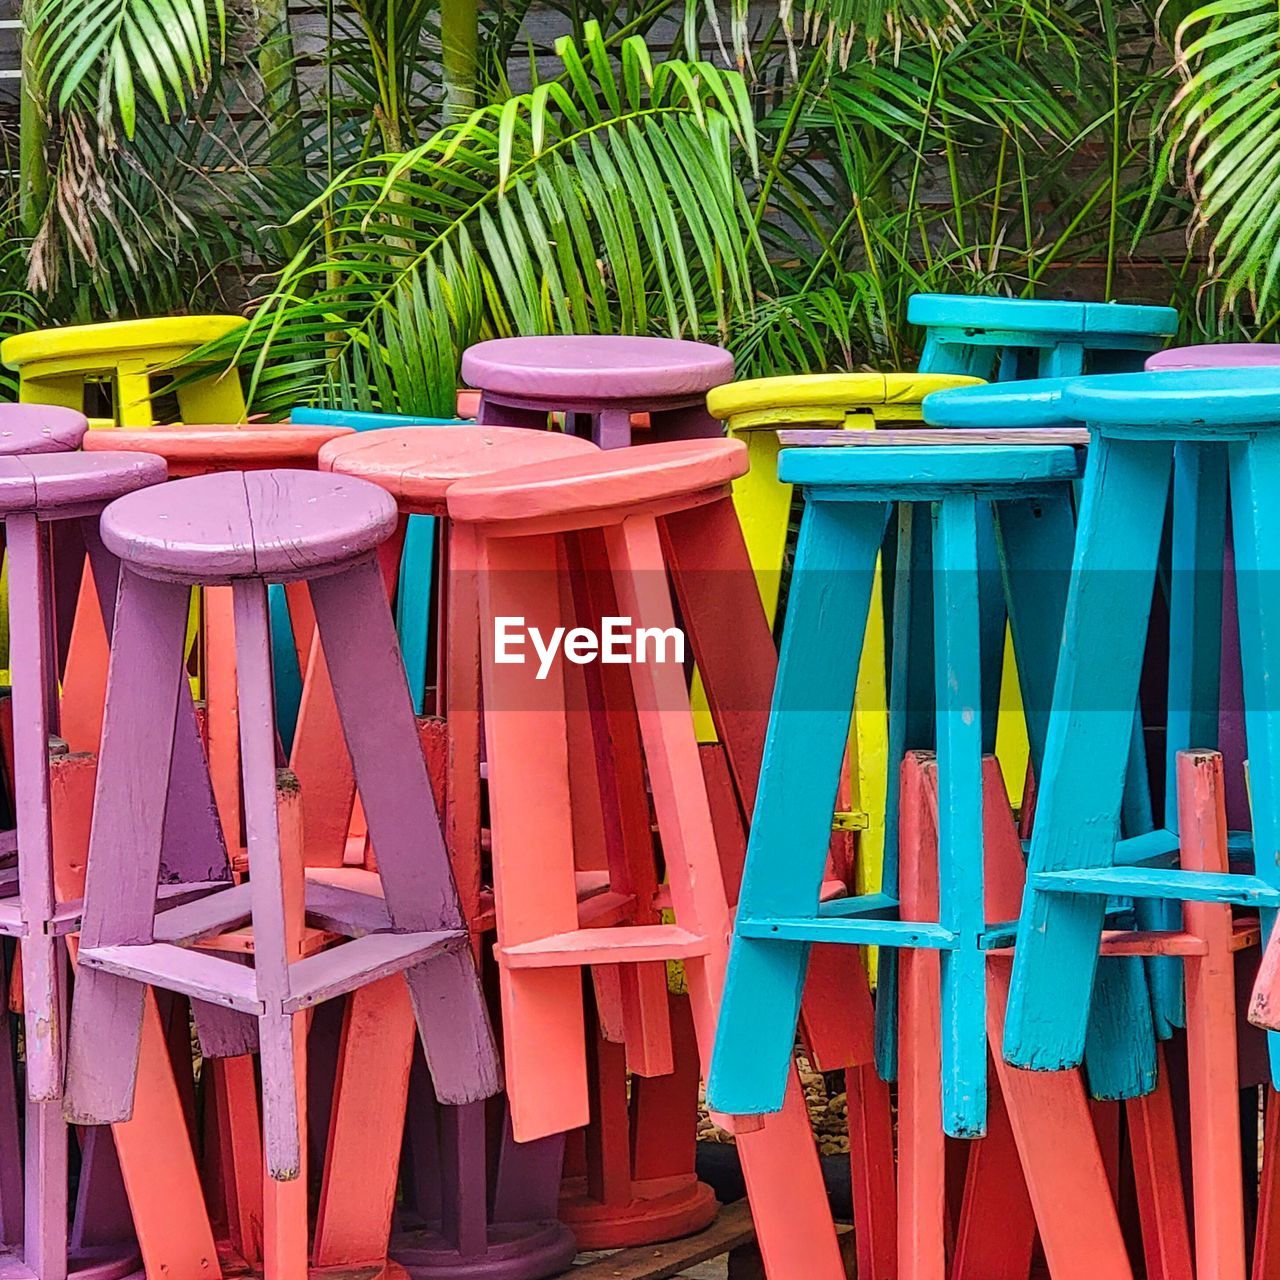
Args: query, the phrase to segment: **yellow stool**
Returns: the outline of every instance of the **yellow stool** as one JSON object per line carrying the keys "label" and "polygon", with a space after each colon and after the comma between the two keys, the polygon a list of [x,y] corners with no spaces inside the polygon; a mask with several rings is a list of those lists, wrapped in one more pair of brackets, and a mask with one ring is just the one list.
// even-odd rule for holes
{"label": "yellow stool", "polygon": [[[750,463],[749,473],[734,483],[733,496],[762,599],[772,625],[777,611],[792,502],[792,487],[777,480],[778,429],[802,427],[856,429],[921,422],[921,400],[932,391],[979,383],[981,379],[956,375],[868,372],[779,377],[735,382],[714,389],[707,395],[710,414],[726,421],[728,432],[747,444]],[[888,715],[884,629],[878,566],[858,678],[849,754],[852,809],[836,818],[841,827],[858,831],[857,892],[876,892],[880,886],[883,862],[885,796],[888,778]],[[710,716],[702,713],[698,725],[701,740],[710,741]]]}
{"label": "yellow stool", "polygon": [[[248,323],[235,316],[184,316],[133,320],[34,331],[13,336],[0,343],[0,360],[19,373],[19,398],[21,402],[53,404],[85,411],[86,389],[89,384],[109,384],[114,417],[90,421],[91,427],[145,428],[154,424],[152,378],[209,341],[226,336]],[[246,408],[238,373],[220,368],[175,388],[181,420],[191,424],[233,424],[245,421]],[[193,371],[184,368],[179,374],[184,378]]]}

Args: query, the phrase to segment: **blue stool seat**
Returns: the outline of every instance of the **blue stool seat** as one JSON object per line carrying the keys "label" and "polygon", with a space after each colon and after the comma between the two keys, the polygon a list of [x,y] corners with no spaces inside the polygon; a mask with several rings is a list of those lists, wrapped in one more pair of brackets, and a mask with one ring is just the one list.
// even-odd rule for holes
{"label": "blue stool seat", "polygon": [[[1280,596],[1273,575],[1280,564],[1280,369],[1253,368],[1115,375],[1074,380],[1060,390],[1063,413],[1090,426],[1091,438],[1036,813],[1006,1028],[1005,1057],[1017,1066],[1053,1070],[1081,1061],[1098,949],[1108,897],[1225,902],[1259,908],[1268,933],[1280,897]],[[1254,874],[1206,875],[1171,866],[1168,845],[1176,842],[1177,805],[1169,795],[1163,829],[1149,833],[1149,857],[1116,857],[1126,760],[1167,510],[1173,501],[1168,752],[1216,746],[1223,542],[1229,501],[1233,529],[1248,747],[1252,774]],[[1270,1040],[1274,1076],[1280,1063],[1275,1035]]]}
{"label": "blue stool seat", "polygon": [[[758,793],[708,1088],[711,1107],[734,1115],[774,1111],[781,1108],[810,944],[818,941],[942,952],[943,1127],[957,1137],[985,1132],[987,1057],[982,813],[983,707],[980,576],[990,568],[981,559],[979,512],[991,512],[1007,553],[1010,617],[1021,619],[1037,609],[1054,613],[1053,595],[1017,568],[1028,555],[1042,567],[1057,559],[1063,581],[1071,543],[1071,492],[1081,470],[1080,451],[1070,446],[1021,444],[1011,432],[1008,444],[789,449],[781,454],[779,478],[802,487],[805,499]],[[939,919],[922,922],[898,918],[896,864],[887,859],[884,891],[821,903],[820,894],[876,560],[891,515],[899,519],[899,537],[921,510],[928,514],[934,571],[927,575],[937,659],[931,686],[939,773]],[[894,610],[913,593],[897,574]],[[903,632],[895,619],[895,672]],[[1040,660],[1052,662],[1055,650],[1041,645]]]}

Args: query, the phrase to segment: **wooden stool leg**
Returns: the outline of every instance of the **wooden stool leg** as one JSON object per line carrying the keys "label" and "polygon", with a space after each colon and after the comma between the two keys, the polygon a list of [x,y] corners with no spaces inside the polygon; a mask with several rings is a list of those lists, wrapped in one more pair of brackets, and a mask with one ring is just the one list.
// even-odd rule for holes
{"label": "wooden stool leg", "polygon": [[[983,690],[980,600],[978,500],[971,495],[947,496],[937,507],[934,536],[936,573],[934,618],[935,629],[937,732],[939,921],[957,936],[957,947],[941,954],[941,974],[944,1131],[954,1137],[975,1137],[985,1132],[986,1100],[985,986],[986,958],[977,941],[985,925],[983,889],[983,711],[995,711]],[[998,632],[1003,636],[1003,608]]]}
{"label": "wooden stool leg", "polygon": [[1036,892],[1034,876],[1044,871],[1108,867],[1113,860],[1132,732],[1132,706],[1138,687],[1162,522],[1152,514],[1165,508],[1171,467],[1171,447],[1156,442],[1103,439],[1088,458],[1087,497],[1080,514],[1075,562],[1093,565],[1086,584],[1073,574],[1053,698],[1055,716],[1049,728],[1030,857],[1028,900],[1020,917],[1004,1054],[1013,1065],[1042,1070],[1077,1064],[1082,1059],[1105,906],[1105,897]]}
{"label": "wooden stool leg", "polygon": [[1253,1256],[1252,1280],[1267,1280],[1280,1273],[1280,1094],[1268,1087],[1264,1127],[1264,1149],[1259,1192],[1259,1209]]}
{"label": "wooden stool leg", "polygon": [[[110,695],[106,709],[80,946],[90,948],[151,940],[180,685],[184,677],[182,658],[187,609],[187,589],[126,572],[122,576],[110,671]],[[124,1120],[132,1113],[144,991],[143,984],[97,969],[83,966],[78,978],[68,1049],[66,1108],[70,1120],[88,1123]]]}
{"label": "wooden stool leg", "polygon": [[[378,871],[394,929],[406,931],[465,929],[408,695],[405,674],[379,568],[373,558],[311,584],[317,622],[373,846],[377,850]],[[438,954],[405,972],[438,1100],[457,1105],[491,1095],[500,1086],[497,1057],[487,1012],[469,945]]]}
{"label": "wooden stool leg", "polygon": [[853,1207],[857,1254],[857,1275],[872,1280],[896,1280],[897,1220],[894,1157],[893,1111],[888,1085],[880,1079],[872,1063],[845,1071]]}
{"label": "wooden stool leg", "polygon": [[206,701],[207,751],[210,772],[226,845],[235,854],[241,847],[241,787],[238,741],[237,676],[235,659],[236,645],[231,588],[226,587],[204,588],[204,689]]}
{"label": "wooden stool leg", "polygon": [[[6,522],[10,590],[16,606],[10,615],[13,729],[17,775],[16,798],[18,836],[21,849],[19,879],[23,918],[30,926],[21,943],[28,1098],[37,1103],[61,1097],[64,1053],[62,1015],[55,952],[57,941],[43,926],[54,914],[52,831],[49,797],[48,739],[52,728],[50,708],[56,686],[56,672],[51,663],[53,638],[50,610],[50,570],[47,529],[32,515],[11,515]],[[47,1128],[38,1123],[34,1131],[44,1136]]]}
{"label": "wooden stool leg", "polygon": [[[1206,942],[1205,954],[1186,957],[1187,1034],[1195,1226],[1196,1274],[1222,1280],[1244,1280],[1246,1269],[1238,1096],[1239,1088],[1236,1035],[1232,913],[1229,905],[1187,900],[1183,909],[1187,931]],[[1217,753],[1181,752],[1177,762],[1177,790],[1182,868],[1225,875],[1228,869],[1225,793],[1222,759]]]}
{"label": "wooden stool leg", "polygon": [[[738,909],[742,917],[805,916],[815,913],[827,857],[834,800],[844,759],[857,671],[856,639],[862,634],[886,514],[880,504],[813,502],[805,508],[773,701],[775,731],[768,742]],[[714,1107],[732,1114],[751,1114],[778,1108],[791,1057],[808,954],[807,943],[735,939],[709,1084]]]}

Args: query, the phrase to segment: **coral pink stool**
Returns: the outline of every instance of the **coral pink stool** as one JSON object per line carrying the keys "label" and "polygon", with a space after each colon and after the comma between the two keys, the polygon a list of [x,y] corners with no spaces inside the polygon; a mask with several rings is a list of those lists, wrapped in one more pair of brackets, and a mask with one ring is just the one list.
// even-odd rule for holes
{"label": "coral pink stool", "polygon": [[[610,744],[620,724],[633,723],[649,779],[668,882],[659,900],[674,913],[675,923],[584,925],[574,876],[574,846],[591,837],[588,784],[608,786],[616,775],[583,758],[568,664],[561,653],[539,679],[537,665],[497,661],[495,620],[518,616],[544,633],[603,612],[572,599],[574,582],[595,581],[617,597],[606,612],[663,634],[676,628],[663,547],[664,525],[680,513],[721,501],[732,518],[728,486],[746,470],[746,448],[734,441],[677,442],[536,465],[454,485],[447,496],[451,520],[473,526],[479,542],[486,744],[489,762],[498,958],[509,1092],[515,1137],[524,1141],[586,1124],[591,1108],[582,973],[597,966],[631,968],[682,960],[702,1065],[709,1061],[723,979],[731,914],[694,732],[685,670],[674,656],[626,665],[634,705],[613,701],[586,724]],[[786,1108],[736,1139],[768,1276],[833,1280],[844,1275],[806,1111],[794,1076]],[[605,838],[637,838],[637,826],[623,827],[604,796]],[[652,1019],[646,1041],[657,1066],[666,1020]],[[633,1071],[642,1066],[640,1045],[627,1040]],[[566,574],[563,557],[587,567],[587,573]],[[583,666],[589,680],[618,667]]]}
{"label": "coral pink stool", "polygon": [[[307,1235],[303,1091],[306,1011],[324,1001],[370,989],[393,977],[392,997],[408,989],[438,1097],[456,1105],[490,1096],[499,1085],[495,1050],[416,734],[376,551],[397,526],[394,503],[372,484],[308,472],[278,470],[197,477],[119,499],[102,516],[102,541],[123,562],[82,921],[79,980],[68,1049],[67,1113],[89,1121],[126,1119],[135,1105],[139,1007],[149,986],[227,1008],[255,1022],[262,1068],[265,1163],[271,1179],[297,1189],[267,1204],[267,1274],[302,1275],[306,1271]],[[183,642],[189,587],[213,583],[232,588],[241,722],[241,766],[251,879],[156,916],[155,903],[174,724],[184,672]],[[370,831],[377,848],[379,895],[340,885],[308,882],[278,794],[266,596],[267,581],[307,581]],[[253,967],[200,945],[251,922]],[[384,1255],[342,1261],[386,1272]],[[321,929],[334,945],[308,947],[308,929]],[[389,1227],[390,1199],[379,1208]]]}
{"label": "coral pink stool", "polygon": [[567,431],[590,438],[604,449],[632,444],[636,414],[648,415],[648,428],[641,438],[650,442],[722,435],[722,426],[705,410],[706,391],[733,379],[733,357],[722,348],[704,343],[646,336],[568,335],[495,339],[477,344],[464,351],[461,368],[462,379],[481,392],[479,418],[487,425],[545,428],[551,413],[565,413]]}
{"label": "coral pink stool", "polygon": [[[445,495],[454,482],[530,463],[597,453],[589,442],[556,432],[464,425],[441,425],[428,428],[391,428],[335,440],[320,450],[319,467],[376,483],[394,497],[402,517],[427,516],[442,520],[444,565],[437,609],[440,678],[434,713],[420,725],[431,771],[443,792],[447,843],[462,905],[478,954],[493,926],[492,896],[482,858],[479,605],[473,529],[448,522]],[[410,1087],[409,1112],[411,1195],[406,1197],[405,1228],[393,1241],[392,1256],[413,1275],[447,1280],[467,1276],[520,1280],[559,1274],[578,1251],[572,1233],[555,1219],[563,1144],[559,1137],[515,1145],[504,1108],[490,1108],[492,1125],[502,1127],[495,1160],[489,1160],[485,1107],[437,1108],[423,1089]],[[366,1078],[364,1088],[381,1087]]]}

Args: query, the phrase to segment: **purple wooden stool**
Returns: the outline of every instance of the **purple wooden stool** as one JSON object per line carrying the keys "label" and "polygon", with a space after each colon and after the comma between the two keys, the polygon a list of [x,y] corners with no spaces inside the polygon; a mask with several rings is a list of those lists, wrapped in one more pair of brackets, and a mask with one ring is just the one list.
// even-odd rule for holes
{"label": "purple wooden stool", "polygon": [[464,351],[461,368],[462,378],[482,393],[478,418],[483,425],[545,428],[551,412],[565,412],[567,431],[591,439],[602,448],[621,447],[632,443],[632,413],[648,413],[650,425],[645,442],[721,435],[724,427],[706,411],[705,396],[711,388],[733,380],[734,366],[731,354],[715,345],[666,338],[592,335],[495,339],[477,344]]}
{"label": "purple wooden stool", "polygon": [[[86,548],[99,575],[112,571],[97,536],[98,514],[110,500],[165,479],[163,461],[143,454],[90,455],[52,450],[73,448],[86,427],[82,415],[40,406],[7,406],[0,413],[0,450],[16,450],[22,438],[35,443],[36,452],[21,456],[0,452],[0,511],[9,561],[11,680],[13,706],[16,830],[0,836],[5,852],[17,851],[16,896],[0,897],[0,936],[18,939],[22,957],[27,1084],[25,1180],[17,1170],[18,1141],[7,1015],[0,1018],[0,1131],[4,1168],[0,1175],[0,1276],[108,1280],[134,1273],[140,1260],[132,1240],[69,1251],[67,1223],[68,1135],[60,1104],[67,972],[62,936],[76,928],[80,904],[57,900],[50,791],[50,738],[59,729],[50,547],[55,527],[64,529],[59,548],[83,558]],[[96,1140],[87,1146],[81,1177],[101,1192],[105,1149]]]}
{"label": "purple wooden stool", "polygon": [[[396,527],[396,504],[383,490],[359,480],[301,471],[229,472],[180,480],[113,502],[102,516],[102,540],[122,566],[87,874],[77,988],[69,1039],[66,1101],[69,1118],[97,1122],[124,1120],[132,1113],[144,983],[217,1004],[256,1019],[263,1081],[263,1122],[268,1173],[280,1182],[297,1178],[302,1164],[292,1015],[397,972],[405,974],[437,1097],[457,1105],[492,1095],[500,1085],[495,1047],[417,737],[396,635],[374,552]],[[333,885],[305,885],[305,921],[345,940],[299,960],[285,933],[301,888],[284,869],[278,819],[267,583],[307,581],[377,861],[382,899]],[[175,720],[184,678],[184,643],[189,587],[230,584],[234,600],[243,788],[250,880],[156,915],[156,894]],[[253,924],[253,968],[196,946],[245,922]]]}

